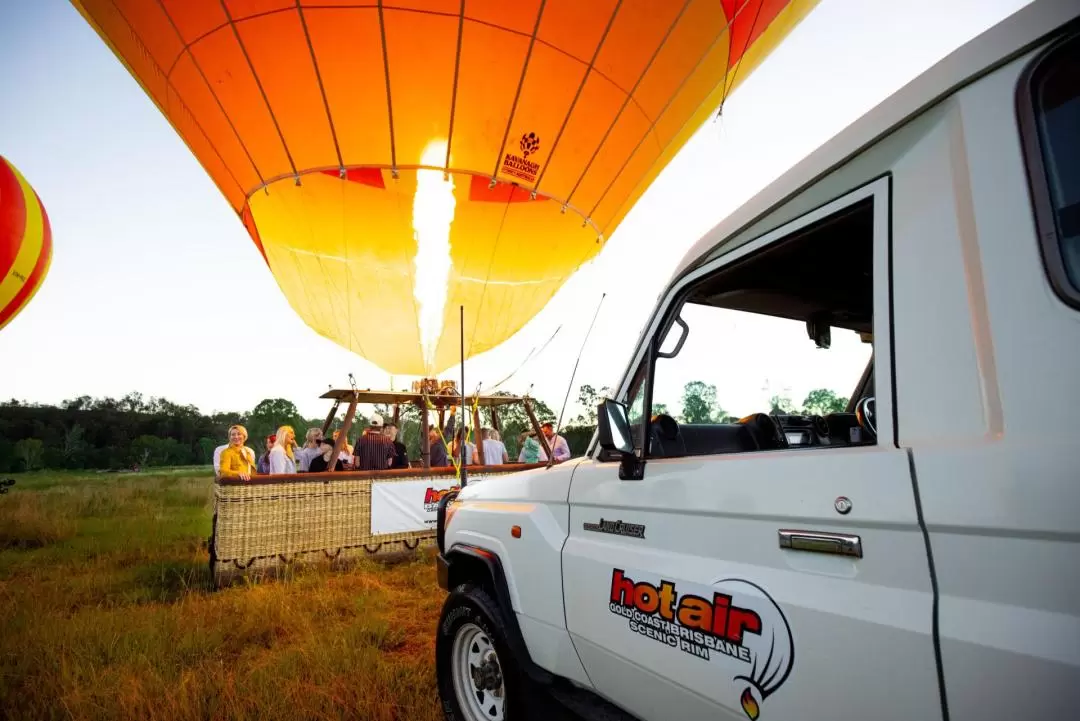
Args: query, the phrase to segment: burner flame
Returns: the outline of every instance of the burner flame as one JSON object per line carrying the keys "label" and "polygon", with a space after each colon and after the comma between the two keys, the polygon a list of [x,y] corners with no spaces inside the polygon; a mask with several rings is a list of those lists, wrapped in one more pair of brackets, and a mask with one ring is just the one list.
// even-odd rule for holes
{"label": "burner flame", "polygon": [[760,713],[758,705],[751,692],[750,687],[746,687],[740,698],[742,707],[748,718],[752,721],[756,721]]}

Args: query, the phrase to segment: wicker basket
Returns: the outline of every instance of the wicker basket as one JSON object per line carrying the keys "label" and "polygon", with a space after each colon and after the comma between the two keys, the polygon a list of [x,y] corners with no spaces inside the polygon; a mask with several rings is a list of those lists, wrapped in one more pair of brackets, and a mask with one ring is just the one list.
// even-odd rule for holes
{"label": "wicker basket", "polygon": [[[455,469],[444,469],[300,474],[284,476],[257,476],[250,481],[222,480],[215,483],[213,533],[210,540],[211,571],[216,587],[227,578],[255,570],[263,571],[303,563],[330,561],[341,563],[354,558],[396,554],[435,544],[435,529],[371,535],[372,483],[414,482],[418,480],[446,481],[454,479]],[[469,468],[470,482],[535,466],[511,465]]]}

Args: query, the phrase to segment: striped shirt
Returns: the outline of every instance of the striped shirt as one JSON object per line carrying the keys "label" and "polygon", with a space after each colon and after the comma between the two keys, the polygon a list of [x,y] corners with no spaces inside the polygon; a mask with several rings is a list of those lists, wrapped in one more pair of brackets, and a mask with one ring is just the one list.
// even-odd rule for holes
{"label": "striped shirt", "polygon": [[367,429],[356,442],[354,453],[356,460],[355,467],[359,470],[383,470],[389,468],[395,453],[394,443],[388,438],[376,429]]}

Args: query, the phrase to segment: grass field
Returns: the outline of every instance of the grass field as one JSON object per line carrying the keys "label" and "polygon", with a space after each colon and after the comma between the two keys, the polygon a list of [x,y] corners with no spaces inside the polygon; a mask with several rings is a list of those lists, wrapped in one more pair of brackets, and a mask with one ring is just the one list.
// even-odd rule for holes
{"label": "grass field", "polygon": [[432,562],[423,558],[389,567],[369,563],[345,572],[301,568],[288,578],[248,583],[210,592],[206,540],[210,532],[212,479],[204,469],[181,469],[154,473],[128,474],[64,473],[18,475],[16,487],[0,498],[0,717],[15,719],[261,719],[336,718],[433,720],[440,718],[433,671],[433,633],[444,595],[436,584]]}

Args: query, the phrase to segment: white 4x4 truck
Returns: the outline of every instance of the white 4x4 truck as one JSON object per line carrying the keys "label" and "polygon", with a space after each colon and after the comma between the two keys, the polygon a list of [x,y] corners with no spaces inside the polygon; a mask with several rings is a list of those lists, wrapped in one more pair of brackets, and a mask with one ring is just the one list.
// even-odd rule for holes
{"label": "white 4x4 truck", "polygon": [[[839,135],[702,238],[665,287],[612,397],[599,407],[598,430],[585,458],[467,485],[444,499],[439,509],[439,583],[449,594],[436,630],[440,695],[447,718],[469,721],[539,717],[540,699],[557,698],[589,718],[794,720],[801,721],[1080,719],[1080,342],[1080,1],[1037,0],[952,54]],[[753,412],[681,423],[667,413],[687,381],[736,379],[748,369],[785,370],[802,387],[850,388],[848,406],[813,413]]]}

